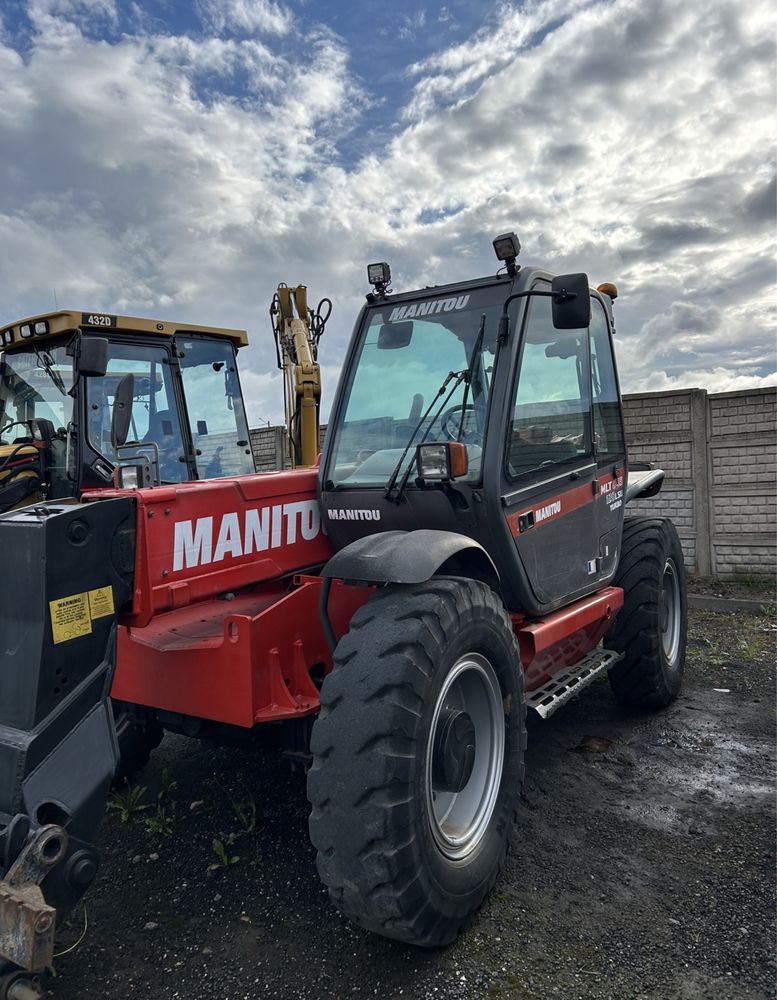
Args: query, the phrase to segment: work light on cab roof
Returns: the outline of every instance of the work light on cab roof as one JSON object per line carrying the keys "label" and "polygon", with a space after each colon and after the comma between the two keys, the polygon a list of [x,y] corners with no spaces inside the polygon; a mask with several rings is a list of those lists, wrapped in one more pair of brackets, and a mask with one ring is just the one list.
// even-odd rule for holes
{"label": "work light on cab roof", "polygon": [[367,268],[368,282],[375,287],[375,292],[368,293],[367,297],[368,301],[372,302],[377,298],[385,298],[386,293],[391,279],[391,271],[388,262],[379,262],[377,263],[369,264]]}
{"label": "work light on cab roof", "polygon": [[520,242],[517,236],[513,231],[496,237],[492,242],[498,260],[504,262],[506,268],[509,275],[514,276],[517,272],[516,259],[520,252],[521,247]]}

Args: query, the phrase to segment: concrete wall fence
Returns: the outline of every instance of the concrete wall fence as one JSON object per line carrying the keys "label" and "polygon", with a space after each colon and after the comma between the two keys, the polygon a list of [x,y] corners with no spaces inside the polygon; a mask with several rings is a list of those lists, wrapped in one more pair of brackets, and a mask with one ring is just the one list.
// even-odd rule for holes
{"label": "concrete wall fence", "polygon": [[[678,528],[688,569],[701,575],[725,578],[768,575],[773,577],[777,570],[777,387],[715,394],[696,389],[626,395],[623,400],[626,431],[631,462],[649,462],[667,472],[662,492],[653,499],[629,504],[629,513],[670,517]],[[259,471],[276,470],[290,466],[283,427],[270,427],[251,430],[252,446]]]}

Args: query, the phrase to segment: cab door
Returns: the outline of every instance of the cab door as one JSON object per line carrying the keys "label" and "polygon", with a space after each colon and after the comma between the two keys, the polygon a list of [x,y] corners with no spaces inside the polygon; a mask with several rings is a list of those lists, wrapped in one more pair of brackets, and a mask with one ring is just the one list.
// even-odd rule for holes
{"label": "cab door", "polygon": [[589,343],[588,330],[558,330],[553,327],[550,297],[529,298],[513,385],[512,405],[507,429],[504,462],[503,504],[517,553],[538,604],[549,609],[597,588],[599,539],[595,501],[598,489],[598,473],[593,451]]}
{"label": "cab door", "polygon": [[622,534],[626,462],[626,448],[619,389],[614,361],[612,340],[606,308],[597,297],[592,296],[589,335],[589,348],[591,363],[593,442],[599,488],[595,502],[599,542],[597,574],[601,586],[615,576]]}

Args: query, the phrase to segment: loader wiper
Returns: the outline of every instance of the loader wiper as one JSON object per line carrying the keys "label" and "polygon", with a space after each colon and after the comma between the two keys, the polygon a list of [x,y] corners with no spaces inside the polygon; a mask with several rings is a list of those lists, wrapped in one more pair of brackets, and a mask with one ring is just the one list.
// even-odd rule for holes
{"label": "loader wiper", "polygon": [[460,442],[462,438],[466,413],[466,409],[470,391],[475,374],[476,366],[480,360],[482,352],[482,347],[485,330],[486,314],[482,313],[478,333],[474,346],[466,378],[466,383],[462,403],[462,410],[457,439]]}
{"label": "loader wiper", "polygon": [[52,358],[48,351],[39,349],[35,347],[35,354],[39,364],[43,368],[62,395],[67,395],[67,391],[60,375],[54,367],[54,363]]}
{"label": "loader wiper", "polygon": [[[461,440],[470,386],[474,378],[477,365],[481,356],[485,329],[486,316],[483,312],[468,369],[457,372],[449,372],[426,411],[415,426],[401,455],[390,476],[384,495],[384,499],[392,499],[398,503],[401,499],[409,480],[412,467],[412,461],[408,463],[395,496],[391,496],[404,461],[420,428],[429,415],[436,402],[440,401],[419,443],[425,443],[431,429],[458,386],[464,381],[466,383],[462,407],[462,417],[457,438]],[[453,383],[446,395],[446,389],[451,382]]]}
{"label": "loader wiper", "polygon": [[[419,430],[429,416],[434,406],[438,403],[437,407],[419,443],[424,443],[434,423],[449,401],[454,391],[469,374],[469,368],[458,372],[449,372],[430,404],[415,426],[400,457],[393,470],[386,487],[384,498],[399,502],[408,482],[412,465],[412,460],[408,464],[395,497],[392,497],[392,492],[403,464]],[[453,383],[446,394],[446,390],[451,382]]]}

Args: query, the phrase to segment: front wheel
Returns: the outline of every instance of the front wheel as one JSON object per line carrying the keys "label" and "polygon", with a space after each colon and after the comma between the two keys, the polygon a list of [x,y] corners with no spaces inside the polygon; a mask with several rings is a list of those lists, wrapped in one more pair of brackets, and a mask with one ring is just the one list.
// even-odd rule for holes
{"label": "front wheel", "polygon": [[617,701],[623,704],[652,708],[666,707],[677,697],[682,683],[687,632],[687,616],[685,574],[681,544],[672,522],[666,519],[636,517],[625,519],[620,561],[614,584],[624,589],[624,605],[605,643],[607,647],[622,653],[624,657],[609,671],[609,679]]}
{"label": "front wheel", "polygon": [[353,617],[349,633],[337,645],[334,670],[325,680],[321,696],[322,709],[310,739],[314,762],[307,781],[312,808],[310,830],[320,873],[335,904],[351,919],[369,930],[417,945],[438,946],[451,942],[465,927],[492,888],[504,861],[520,795],[525,741],[524,704],[518,651],[510,622],[497,595],[481,582],[455,578],[437,578],[425,584],[381,591]]}

